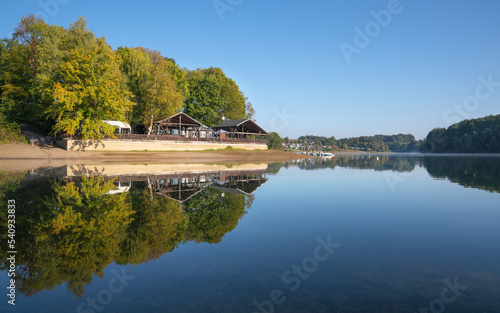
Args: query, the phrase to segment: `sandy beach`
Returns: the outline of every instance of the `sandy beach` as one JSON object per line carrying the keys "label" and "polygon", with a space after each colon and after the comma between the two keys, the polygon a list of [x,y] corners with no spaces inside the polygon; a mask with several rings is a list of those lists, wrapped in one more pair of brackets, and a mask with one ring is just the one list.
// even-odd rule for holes
{"label": "sandy beach", "polygon": [[169,164],[190,163],[205,164],[209,163],[228,164],[254,163],[271,162],[279,162],[306,158],[310,156],[280,151],[249,151],[229,150],[207,151],[177,151],[167,152],[143,151],[123,152],[101,151],[67,151],[63,149],[55,147],[48,147],[34,146],[27,144],[2,144],[0,147],[0,171],[13,171],[26,170],[41,167],[56,167],[74,164],[131,163],[158,163]]}

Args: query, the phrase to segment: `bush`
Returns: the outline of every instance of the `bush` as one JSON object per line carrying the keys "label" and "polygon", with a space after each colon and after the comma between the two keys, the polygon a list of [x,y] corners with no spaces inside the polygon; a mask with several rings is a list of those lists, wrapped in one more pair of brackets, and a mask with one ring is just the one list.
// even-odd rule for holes
{"label": "bush", "polygon": [[21,128],[19,124],[15,123],[9,123],[4,121],[3,116],[0,116],[0,143],[6,144],[7,143],[28,143],[27,139],[21,134]]}
{"label": "bush", "polygon": [[0,143],[18,143],[20,142],[27,143],[27,139],[21,135],[21,128],[19,123],[20,119],[20,115],[19,110],[16,106],[14,101],[6,96],[2,96],[0,99]]}

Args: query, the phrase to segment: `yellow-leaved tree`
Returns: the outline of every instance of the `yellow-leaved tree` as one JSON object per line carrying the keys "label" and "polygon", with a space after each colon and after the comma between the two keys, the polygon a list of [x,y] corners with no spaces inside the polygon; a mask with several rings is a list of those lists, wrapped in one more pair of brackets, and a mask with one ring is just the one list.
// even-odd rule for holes
{"label": "yellow-leaved tree", "polygon": [[76,44],[69,52],[61,65],[57,70],[57,79],[51,90],[54,101],[45,111],[48,117],[55,120],[55,124],[52,130],[54,134],[62,132],[73,135],[79,130],[82,135],[83,139],[100,140],[107,136],[113,137],[114,127],[105,123],[104,120],[112,120],[125,121],[125,114],[131,108],[130,94],[123,82],[119,67],[119,57],[106,43],[104,38],[93,39],[87,44]]}

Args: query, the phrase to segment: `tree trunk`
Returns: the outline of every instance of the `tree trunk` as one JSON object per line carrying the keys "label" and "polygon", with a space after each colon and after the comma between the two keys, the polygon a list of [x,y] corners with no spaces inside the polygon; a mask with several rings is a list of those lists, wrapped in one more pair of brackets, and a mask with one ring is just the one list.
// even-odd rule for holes
{"label": "tree trunk", "polygon": [[150,125],[148,129],[148,140],[150,137],[150,135],[152,131],[153,121],[154,117],[153,115],[151,116]]}

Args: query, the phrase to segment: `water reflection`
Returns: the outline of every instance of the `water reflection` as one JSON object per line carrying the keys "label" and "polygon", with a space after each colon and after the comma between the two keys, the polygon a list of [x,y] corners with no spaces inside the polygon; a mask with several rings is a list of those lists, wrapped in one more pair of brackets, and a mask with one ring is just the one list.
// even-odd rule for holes
{"label": "water reflection", "polygon": [[286,168],[294,166],[304,170],[310,170],[343,168],[382,171],[393,171],[401,173],[411,173],[417,167],[424,167],[433,178],[446,179],[467,188],[472,188],[494,192],[500,192],[500,163],[498,157],[478,156],[425,156],[417,154],[374,155],[359,154],[361,155],[343,155],[328,159],[317,158],[311,159],[296,160],[289,162],[268,164],[268,173],[277,174],[282,167]]}
{"label": "water reflection", "polygon": [[[104,269],[113,262],[121,265],[146,263],[174,250],[185,242],[220,243],[226,234],[234,230],[254,201],[254,192],[268,181],[269,177],[278,173],[282,168],[296,167],[302,170],[331,169],[342,168],[410,173],[418,167],[425,168],[432,177],[447,179],[462,186],[493,192],[500,192],[500,163],[498,158],[478,157],[430,157],[419,155],[345,155],[327,159],[309,159],[283,163],[242,165],[230,167],[215,165],[148,165],[144,164],[126,165],[77,165],[26,172],[0,172],[0,201],[5,204],[7,199],[17,199],[16,237],[18,274],[17,286],[19,293],[30,296],[66,283],[67,291],[81,297],[84,293],[84,288],[92,282],[94,274],[102,278]],[[6,234],[6,215],[0,215],[0,233]],[[5,249],[0,251],[3,271],[7,268]],[[5,247],[5,237],[1,237],[0,244]]]}
{"label": "water reflection", "polygon": [[401,155],[395,156],[386,154],[384,155],[347,155],[339,156],[327,159],[321,158],[298,160],[294,163],[300,168],[306,170],[312,170],[328,168],[333,169],[337,167],[353,169],[372,169],[378,171],[385,171],[390,170],[400,172],[409,172],[413,171],[418,163],[419,157],[416,155]]}
{"label": "water reflection", "polygon": [[447,179],[452,182],[468,188],[472,188],[494,192],[500,192],[500,163],[498,157],[457,157],[444,159],[437,157],[426,157],[423,161],[424,166],[432,177]]}
{"label": "water reflection", "polygon": [[[153,173],[130,170],[133,174],[119,174],[110,167],[71,166],[63,168],[29,173],[3,173],[2,182],[7,188],[2,188],[1,199],[17,199],[16,246],[19,253],[16,260],[18,268],[17,286],[20,293],[30,296],[66,283],[68,291],[80,297],[84,294],[84,287],[92,282],[94,274],[103,278],[103,270],[113,262],[122,265],[144,263],[156,259],[187,241],[219,243],[226,234],[234,229],[253,202],[252,192],[267,181],[266,167],[256,166],[245,168],[180,173],[166,170]],[[1,250],[2,270],[8,268],[6,250]],[[6,216],[2,215],[0,232],[6,234]]]}

